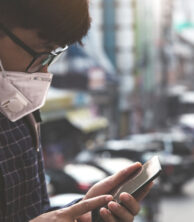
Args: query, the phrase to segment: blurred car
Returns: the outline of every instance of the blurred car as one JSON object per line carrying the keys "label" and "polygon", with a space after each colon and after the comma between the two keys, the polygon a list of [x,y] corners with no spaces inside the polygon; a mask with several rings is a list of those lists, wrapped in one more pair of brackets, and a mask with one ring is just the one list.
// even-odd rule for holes
{"label": "blurred car", "polygon": [[156,154],[159,155],[161,163],[163,167],[163,172],[161,175],[161,183],[164,188],[170,190],[174,192],[180,192],[183,185],[193,178],[194,174],[194,159],[193,152],[187,137],[182,133],[175,133],[171,132],[167,133],[159,132],[161,133],[156,133],[144,135],[137,135],[128,137],[133,140],[137,140],[147,144],[156,143],[162,148],[158,151],[145,152],[142,158],[143,162],[144,161],[148,160],[151,156]]}
{"label": "blurred car", "polygon": [[112,157],[123,157],[131,159],[135,161],[145,162],[154,155],[158,155],[160,159],[163,171],[160,177],[160,183],[163,190],[166,191],[180,192],[183,185],[194,177],[194,157],[192,151],[187,142],[187,138],[183,135],[172,133],[152,133],[150,134],[143,134],[130,136],[124,140],[119,140],[107,141],[104,146],[96,149],[95,152],[102,155],[108,155]]}
{"label": "blurred car", "polygon": [[48,190],[49,196],[58,195],[60,194],[71,193],[83,194],[87,192],[91,185],[87,183],[82,183],[78,181],[72,176],[66,173],[62,170],[58,169],[46,169],[47,188]]}
{"label": "blurred car", "polygon": [[149,143],[149,144],[125,139],[126,140],[112,140],[108,141],[103,145],[99,147],[95,148],[94,153],[97,155],[101,156],[105,156],[113,158],[119,157],[121,158],[125,158],[129,159],[133,161],[142,161],[142,156],[145,152],[152,151],[158,151],[162,148],[156,143]]}
{"label": "blurred car", "polygon": [[193,146],[194,138],[194,114],[192,113],[190,114],[184,114],[180,115],[177,121],[177,125],[180,129],[181,130],[184,132],[190,141],[191,147],[194,155],[194,144]]}
{"label": "blurred car", "polygon": [[83,150],[76,156],[75,161],[76,163],[85,164],[96,167],[97,168],[103,171],[106,175],[107,176],[109,176],[133,164],[133,161],[129,159],[126,158],[112,157],[104,155],[97,155],[99,154],[92,150]]}
{"label": "blurred car", "polygon": [[173,155],[187,156],[187,157],[191,155],[192,154],[192,150],[190,144],[189,138],[183,133],[181,131],[169,132],[171,131],[167,132],[160,132],[144,134],[134,135],[128,137],[129,140],[132,141],[139,143],[144,144],[148,146],[154,144],[159,148],[159,150],[163,151],[166,153],[175,154]]}
{"label": "blurred car", "polygon": [[113,158],[105,157],[103,158],[98,156],[94,153],[85,150],[85,151],[80,152],[76,158],[70,162],[66,164],[63,169],[57,168],[51,167],[53,168],[46,168],[46,172],[47,178],[51,192],[50,191],[51,195],[54,195],[68,193],[76,193],[83,194],[87,192],[89,188],[99,181],[117,172],[122,169],[127,167],[134,162],[125,158]]}
{"label": "blurred car", "polygon": [[74,193],[83,194],[87,192],[89,188],[99,181],[117,172],[122,169],[127,167],[133,163],[133,162],[127,159],[123,158],[101,158],[96,155],[86,151],[82,151],[80,155],[73,161],[65,165],[63,170],[59,169],[49,168],[51,169],[46,168],[47,183],[49,184],[49,188],[51,195],[55,195],[67,193]]}
{"label": "blurred car", "polygon": [[72,163],[67,164],[64,168],[64,172],[74,178],[78,183],[80,188],[84,187],[87,188],[86,191],[93,185],[99,181],[105,178],[107,175],[106,173],[99,169],[94,166],[88,164],[72,162]]}

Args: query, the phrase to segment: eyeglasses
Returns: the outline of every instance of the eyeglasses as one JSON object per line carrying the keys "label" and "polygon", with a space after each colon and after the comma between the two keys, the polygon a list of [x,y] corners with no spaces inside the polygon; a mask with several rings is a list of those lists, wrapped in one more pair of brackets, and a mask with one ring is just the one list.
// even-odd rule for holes
{"label": "eyeglasses", "polygon": [[27,67],[25,71],[29,73],[32,73],[40,71],[44,66],[52,64],[57,61],[60,56],[64,51],[68,49],[68,45],[64,48],[58,48],[55,50],[51,52],[42,52],[40,53],[36,52],[27,45],[14,34],[9,30],[2,24],[0,24],[0,29],[4,31],[9,37],[11,40],[22,48],[29,54],[33,57],[32,61],[30,63]]}

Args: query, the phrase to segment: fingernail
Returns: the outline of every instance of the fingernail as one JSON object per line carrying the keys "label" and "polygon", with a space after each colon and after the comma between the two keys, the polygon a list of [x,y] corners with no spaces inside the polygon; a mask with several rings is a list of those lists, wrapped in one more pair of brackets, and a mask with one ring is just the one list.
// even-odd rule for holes
{"label": "fingernail", "polygon": [[137,165],[141,166],[143,165],[139,162],[134,163]]}
{"label": "fingernail", "polygon": [[111,201],[108,205],[108,206],[117,207],[118,207],[119,204],[114,201]]}
{"label": "fingernail", "polygon": [[113,197],[110,195],[109,194],[106,198],[105,197],[106,201],[108,201],[108,202],[113,200]]}
{"label": "fingernail", "polygon": [[110,213],[106,208],[101,208],[100,210],[100,214],[103,216],[104,215],[108,216]]}

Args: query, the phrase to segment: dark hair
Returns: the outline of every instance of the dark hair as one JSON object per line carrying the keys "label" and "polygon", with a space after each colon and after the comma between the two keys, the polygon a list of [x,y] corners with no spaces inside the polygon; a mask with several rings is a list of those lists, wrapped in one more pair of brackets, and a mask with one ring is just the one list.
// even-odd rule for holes
{"label": "dark hair", "polygon": [[70,45],[76,42],[81,42],[81,40],[87,33],[90,27],[91,20],[89,14],[89,5],[88,0],[0,0],[0,22],[7,26],[8,28],[19,27],[30,29],[37,29],[38,31],[39,37],[43,39],[49,43],[56,44],[60,46]]}

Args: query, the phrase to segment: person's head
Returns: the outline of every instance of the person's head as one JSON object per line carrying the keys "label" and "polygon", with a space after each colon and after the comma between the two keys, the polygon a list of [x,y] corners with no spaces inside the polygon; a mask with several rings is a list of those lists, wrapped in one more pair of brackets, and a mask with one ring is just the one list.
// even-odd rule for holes
{"label": "person's head", "polygon": [[32,55],[13,40],[7,31],[10,31],[21,40],[35,52],[48,52],[59,47],[63,47],[77,42],[81,42],[82,37],[86,35],[90,26],[90,18],[88,8],[88,0],[0,0],[0,58],[2,61],[5,69],[17,71],[25,71],[26,68],[32,60]]}

